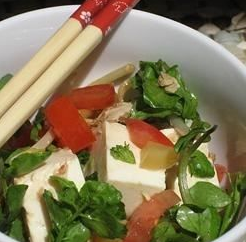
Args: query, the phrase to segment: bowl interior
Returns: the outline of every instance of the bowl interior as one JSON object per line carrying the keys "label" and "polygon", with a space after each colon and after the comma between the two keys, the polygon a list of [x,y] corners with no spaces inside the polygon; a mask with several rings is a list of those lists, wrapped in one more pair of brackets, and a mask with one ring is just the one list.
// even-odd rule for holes
{"label": "bowl interior", "polygon": [[[213,41],[191,29],[175,22],[158,16],[134,10],[130,12],[121,24],[116,29],[71,76],[72,82],[66,82],[59,90],[65,90],[73,85],[83,85],[128,62],[137,64],[139,60],[146,60],[155,61],[161,58],[171,64],[178,64],[185,80],[192,91],[198,96],[199,108],[204,119],[213,124],[218,124],[218,130],[213,134],[210,149],[216,156],[216,162],[227,165],[230,171],[246,170],[246,128],[245,124],[246,112],[244,106],[244,101],[246,86],[246,68],[233,56]],[[0,22],[0,29],[1,34],[0,43],[0,76],[9,73],[15,73],[56,30],[77,6],[64,6],[31,12]],[[241,241],[243,231],[237,234],[235,228],[216,241]],[[246,219],[239,226],[246,226]]]}

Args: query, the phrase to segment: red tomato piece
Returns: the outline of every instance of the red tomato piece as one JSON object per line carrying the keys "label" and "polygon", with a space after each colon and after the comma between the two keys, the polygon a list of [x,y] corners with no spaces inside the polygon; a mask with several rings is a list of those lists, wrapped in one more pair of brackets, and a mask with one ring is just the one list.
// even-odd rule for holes
{"label": "red tomato piece", "polygon": [[127,225],[128,231],[126,237],[122,242],[149,242],[151,239],[151,232],[157,223],[159,219],[164,213],[168,209],[172,207],[178,203],[180,199],[173,191],[169,190],[162,191],[164,192],[156,194],[148,201],[144,201],[133,213]]}
{"label": "red tomato piece", "polygon": [[215,164],[215,167],[217,174],[219,182],[221,182],[227,173],[228,172],[226,167],[220,164]]}
{"label": "red tomato piece", "polygon": [[50,126],[51,126],[59,144],[60,144],[64,147],[68,147],[75,153],[91,145],[95,140],[95,138],[90,128],[84,119],[80,116],[78,111],[72,102],[69,97],[63,96],[57,98],[46,107],[45,111],[45,115],[48,122]]}
{"label": "red tomato piece", "polygon": [[142,148],[150,141],[162,144],[168,146],[172,147],[174,146],[172,142],[162,133],[156,128],[153,126],[141,120],[137,119],[128,119],[126,122],[126,126],[128,130],[130,137],[131,141],[137,146],[140,148]]}
{"label": "red tomato piece", "polygon": [[94,110],[103,109],[108,107],[114,104],[115,100],[115,92],[114,87],[110,84],[103,84],[99,85],[89,86],[72,90],[73,91],[69,94],[75,106],[79,109],[85,109]]}

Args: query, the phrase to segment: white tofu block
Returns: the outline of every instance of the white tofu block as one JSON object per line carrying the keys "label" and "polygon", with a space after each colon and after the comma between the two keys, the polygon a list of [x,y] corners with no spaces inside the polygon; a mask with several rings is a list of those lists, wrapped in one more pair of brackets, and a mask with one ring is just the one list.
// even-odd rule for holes
{"label": "white tofu block", "polygon": [[[100,140],[98,140],[93,153],[96,164],[96,170],[98,171],[99,179],[113,185],[122,192],[123,197],[123,201],[125,205],[127,216],[130,216],[137,206],[142,203],[144,196],[147,197],[151,196],[156,193],[160,192],[166,188],[165,183],[165,169],[155,170],[149,170],[140,168],[140,149],[133,144],[130,140],[128,132],[124,124],[105,122],[103,129],[103,133]],[[129,164],[125,162],[114,159],[110,153],[110,149],[118,145],[124,145],[125,141],[128,144],[136,159],[136,164]]]}
{"label": "white tofu block", "polygon": [[[181,198],[181,195],[179,189],[177,176],[178,168],[179,167],[175,166],[174,167],[168,170],[166,174],[166,183],[167,189],[171,189],[174,190],[177,195]],[[187,171],[187,173],[188,187],[192,187],[196,182],[200,181],[204,181],[209,182],[219,187],[219,183],[217,174],[215,169],[214,167],[215,173],[215,174],[213,178],[199,178],[190,175],[189,171]],[[170,129],[161,130],[173,143],[176,143],[179,137],[176,131],[175,130],[170,128]],[[213,164],[213,162],[209,154],[208,144],[206,143],[202,143],[198,149],[199,150],[205,154],[209,161]]]}
{"label": "white tofu block", "polygon": [[84,177],[80,165],[79,161],[76,155],[69,150],[65,149],[61,149],[56,152],[52,153],[50,157],[45,161],[45,164],[32,172],[21,177],[15,179],[15,184],[25,184],[29,186],[24,197],[23,206],[26,212],[26,221],[29,232],[31,242],[43,242],[47,241],[48,230],[49,226],[49,221],[47,213],[45,209],[45,205],[42,199],[42,195],[45,189],[51,191],[55,197],[56,193],[53,187],[49,182],[49,178],[54,175],[59,176],[65,178],[74,182],[78,189],[80,189],[84,183]]}

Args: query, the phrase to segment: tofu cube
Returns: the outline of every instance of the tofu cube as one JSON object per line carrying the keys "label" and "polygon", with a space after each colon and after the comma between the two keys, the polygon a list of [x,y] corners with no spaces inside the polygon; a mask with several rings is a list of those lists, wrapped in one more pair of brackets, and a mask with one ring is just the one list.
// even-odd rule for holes
{"label": "tofu cube", "polygon": [[[118,123],[104,122],[103,131],[101,136],[94,148],[93,154],[95,163],[95,169],[98,171],[99,179],[113,185],[120,190],[123,196],[123,202],[125,205],[127,216],[129,217],[139,204],[140,205],[145,197],[149,197],[156,193],[163,191],[166,187],[165,182],[165,169],[155,170],[149,170],[140,168],[140,149],[131,142],[126,126]],[[111,148],[117,145],[123,145],[128,144],[136,159],[136,164],[130,164],[116,159],[111,156],[110,151]]]}
{"label": "tofu cube", "polygon": [[43,242],[47,241],[48,230],[49,226],[49,221],[45,206],[42,199],[42,195],[45,189],[51,191],[55,197],[56,193],[53,187],[49,182],[49,178],[54,175],[59,176],[65,178],[74,182],[78,189],[80,189],[84,183],[84,177],[80,165],[79,161],[76,155],[69,150],[65,149],[61,149],[56,152],[52,153],[47,159],[44,165],[35,170],[30,173],[23,176],[15,179],[15,184],[25,184],[29,186],[24,197],[23,206],[26,212],[26,221],[29,232],[30,240],[32,242]]}

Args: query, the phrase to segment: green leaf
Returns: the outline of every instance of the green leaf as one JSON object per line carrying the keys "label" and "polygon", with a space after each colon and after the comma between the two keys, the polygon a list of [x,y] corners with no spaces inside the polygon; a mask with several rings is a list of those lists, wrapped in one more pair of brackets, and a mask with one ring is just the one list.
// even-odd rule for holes
{"label": "green leaf", "polygon": [[[197,99],[189,90],[186,86],[184,81],[182,78],[177,66],[169,67],[164,61],[160,60],[157,62],[140,62],[140,69],[135,76],[131,79],[131,83],[132,87],[138,90],[144,101],[147,106],[154,109],[159,109],[159,111],[147,111],[146,109],[138,108],[131,114],[132,117],[144,119],[149,118],[164,118],[168,115],[176,115],[185,119],[195,119],[197,115],[197,108],[198,104]],[[160,77],[164,72],[170,76],[174,77],[177,82],[177,89],[174,93],[166,91],[165,88],[160,86],[158,81]],[[139,95],[136,97],[139,98]]]}
{"label": "green leaf", "polygon": [[160,223],[154,228],[151,242],[165,242],[169,239],[175,236],[176,234],[176,232],[173,226],[170,222],[164,221]]}
{"label": "green leaf", "polygon": [[7,74],[1,78],[0,81],[0,90],[6,85],[4,84],[8,84],[6,83],[14,76],[11,74]]}
{"label": "green leaf", "polygon": [[77,156],[79,160],[81,165],[86,165],[87,161],[88,162],[90,158],[90,152],[87,150],[83,150],[77,154]]}
{"label": "green leaf", "polygon": [[190,236],[183,233],[178,233],[176,232],[172,223],[165,221],[163,221],[156,226],[152,232],[152,237],[151,242],[181,242],[179,241],[186,242],[195,242],[198,241],[194,238]]}
{"label": "green leaf", "polygon": [[69,226],[65,228],[65,232],[63,231],[64,236],[63,237],[61,240],[61,242],[85,242],[89,241],[89,240],[91,236],[90,230],[83,225],[82,223],[78,222],[72,222],[74,223],[67,225]]}
{"label": "green leaf", "polygon": [[93,173],[85,177],[86,182],[87,181],[91,180],[96,181],[98,181],[98,173],[97,172],[93,172]]}
{"label": "green leaf", "polygon": [[113,186],[107,183],[96,181],[95,181],[89,180],[91,181],[86,181],[86,182],[83,186],[80,191],[80,195],[82,200],[82,203],[87,205],[90,209],[98,209],[105,210],[109,212],[116,217],[121,220],[126,218],[125,209],[124,210],[124,205],[121,201],[122,197],[122,194]]}
{"label": "green leaf", "polygon": [[130,114],[132,118],[142,119],[155,118],[165,118],[174,114],[177,114],[172,110],[161,109],[157,109],[138,111],[134,106],[132,110],[131,109],[131,114]]}
{"label": "green leaf", "polygon": [[[211,127],[205,122],[201,121],[199,117],[197,117],[193,122],[189,133],[184,136],[181,136],[178,140],[175,145],[175,151],[178,153],[182,151],[193,144],[193,143],[200,135],[204,134],[208,131],[207,128]],[[205,142],[209,141],[210,137],[209,135],[203,142]]]}
{"label": "green leaf", "polygon": [[89,205],[92,206],[103,206],[104,204],[108,205],[112,205],[117,204],[121,201],[122,197],[121,193],[116,188],[109,184],[104,182],[94,181],[87,181],[83,186],[80,191],[81,198]]}
{"label": "green leaf", "polygon": [[189,163],[189,170],[191,175],[197,177],[205,178],[214,177],[215,173],[214,168],[210,161],[209,161],[205,155],[205,154],[198,150],[196,150],[191,156]]}
{"label": "green leaf", "polygon": [[31,147],[24,147],[17,149],[10,154],[5,161],[5,165],[6,164],[12,165],[11,164],[15,157],[16,157],[23,153],[27,152],[30,148]]}
{"label": "green leaf", "polygon": [[242,191],[245,190],[245,181],[246,175],[242,173],[237,173],[235,176],[234,180],[232,181],[230,195],[232,201],[225,209],[223,216],[221,228],[220,235],[224,234],[228,229],[232,227],[232,226],[236,221],[235,222],[238,213],[241,202],[242,196]]}
{"label": "green leaf", "polygon": [[42,106],[38,111],[33,122],[33,128],[32,128],[30,136],[31,140],[35,141],[36,142],[40,139],[39,132],[41,131],[44,124],[45,117],[44,114],[44,109]]}
{"label": "green leaf", "polygon": [[216,208],[222,208],[226,206],[231,203],[231,198],[220,188],[212,184],[213,183],[199,181],[193,186],[189,189],[194,204],[201,208],[213,207]]}
{"label": "green leaf", "polygon": [[34,127],[31,129],[30,138],[32,140],[36,142],[40,139],[39,134],[39,133],[42,129],[42,125],[41,124],[37,124],[32,126]]}
{"label": "green leaf", "polygon": [[220,228],[221,218],[216,209],[212,208],[208,208],[201,213],[197,213],[192,210],[188,207],[184,205],[179,208],[179,209],[177,213],[177,218],[176,216],[177,221],[182,228],[186,230],[197,234],[198,237],[202,238],[202,241],[206,242],[214,239],[218,237]]}
{"label": "green leaf", "polygon": [[129,146],[130,145],[125,143],[123,147],[123,145],[116,145],[116,146],[111,148],[110,151],[111,156],[116,159],[130,164],[134,164],[136,163],[134,155],[132,151],[130,150]]}
{"label": "green leaf", "polygon": [[43,196],[46,207],[48,211],[48,214],[54,228],[52,229],[56,229],[61,230],[66,223],[72,218],[72,213],[70,209],[68,209],[62,205],[62,203],[54,199],[50,191],[45,190]]}
{"label": "green leaf", "polygon": [[10,230],[8,234],[11,237],[19,241],[20,242],[25,242],[26,240],[24,236],[25,230],[24,231],[24,226],[23,222],[19,219],[18,218],[16,219],[11,223]]}
{"label": "green leaf", "polygon": [[10,165],[5,171],[5,176],[10,177],[14,177],[21,176],[25,174],[29,173],[34,170],[41,166],[48,157],[50,156],[51,152],[49,151],[42,150],[30,148],[31,149],[24,150],[24,152],[21,148],[21,150],[16,156],[16,153],[13,157],[13,155],[10,156],[12,157],[7,160],[8,161]]}
{"label": "green leaf", "polygon": [[[64,241],[83,241],[86,229],[86,228],[106,237],[114,238],[123,237],[126,231],[125,226],[121,224],[120,220],[126,218],[124,204],[121,202],[122,196],[119,191],[109,184],[96,181],[86,181],[82,188],[78,191],[74,183],[65,179],[60,177],[52,176],[50,180],[54,184],[58,196],[58,200],[54,199],[52,195],[48,190],[44,192],[43,196],[48,212],[52,226],[52,228],[49,234],[49,241],[53,242]],[[81,235],[81,240],[79,239]]]}
{"label": "green leaf", "polygon": [[59,201],[64,203],[70,206],[76,211],[81,205],[81,201],[80,198],[79,193],[74,183],[74,182],[68,180],[61,177],[56,176],[52,176],[51,175],[50,180],[55,186],[56,191],[58,196]]}
{"label": "green leaf", "polygon": [[23,199],[26,191],[28,187],[27,185],[22,185],[22,184],[20,185],[13,185],[9,186],[9,187],[6,194],[6,202],[8,209],[8,221],[12,221],[14,220],[20,215],[23,202]]}
{"label": "green leaf", "polygon": [[109,212],[105,210],[104,211],[100,210],[96,210],[89,214],[85,214],[81,215],[81,218],[86,227],[90,228],[93,231],[99,236],[101,237],[113,239],[116,238],[122,238],[125,236],[126,232],[126,226],[117,220],[118,219]]}
{"label": "green leaf", "polygon": [[189,189],[187,175],[187,171],[191,155],[195,152],[198,148],[210,135],[215,130],[217,126],[213,126],[213,127],[207,130],[194,142],[193,138],[187,142],[186,146],[182,148],[179,154],[179,158],[178,161],[179,165],[178,170],[178,182],[179,188],[183,202],[186,204],[196,204],[196,200],[194,202]]}
{"label": "green leaf", "polygon": [[[169,110],[171,109],[175,109],[176,105],[176,104],[180,98],[179,96],[175,95],[171,95],[166,93],[163,87],[160,87],[157,81],[158,76],[157,78],[153,75],[145,74],[143,81],[143,96],[144,100],[150,107],[155,108],[161,108]],[[146,67],[146,73],[150,72],[150,67]]]}

